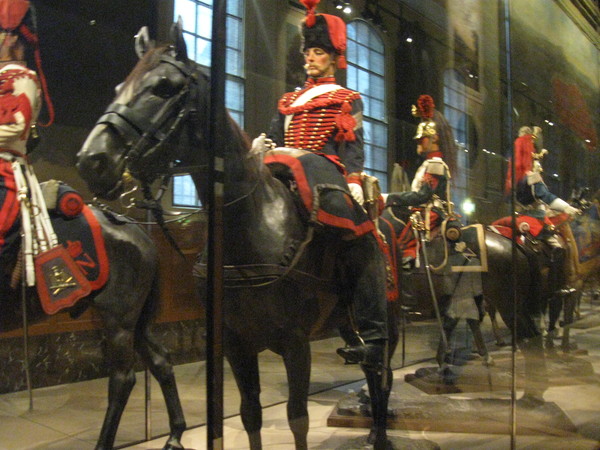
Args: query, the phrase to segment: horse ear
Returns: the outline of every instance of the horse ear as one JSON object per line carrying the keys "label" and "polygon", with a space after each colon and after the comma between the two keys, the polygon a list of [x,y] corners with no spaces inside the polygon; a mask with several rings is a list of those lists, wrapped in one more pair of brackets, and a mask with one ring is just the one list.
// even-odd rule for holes
{"label": "horse ear", "polygon": [[153,49],[155,45],[153,40],[149,38],[148,26],[143,26],[134,37],[135,41],[135,50],[137,55],[140,59],[149,51]]}
{"label": "horse ear", "polygon": [[176,53],[177,59],[182,60],[188,60],[187,49],[184,37],[183,36],[183,29],[182,18],[183,17],[179,16],[177,22],[173,23],[171,30],[171,39],[173,40]]}

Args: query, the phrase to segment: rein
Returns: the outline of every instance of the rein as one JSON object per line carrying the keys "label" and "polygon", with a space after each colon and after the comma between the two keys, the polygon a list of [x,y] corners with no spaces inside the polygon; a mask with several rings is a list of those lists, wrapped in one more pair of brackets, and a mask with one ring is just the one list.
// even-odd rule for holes
{"label": "rein", "polygon": [[[185,167],[163,167],[152,158],[161,152],[168,141],[180,131],[182,127],[190,118],[197,123],[195,116],[198,111],[195,102],[199,97],[200,87],[197,82],[200,76],[206,76],[197,68],[168,54],[161,54],[157,64],[166,63],[176,68],[184,77],[185,83],[178,93],[167,100],[151,119],[146,119],[132,107],[118,102],[113,102],[95,124],[103,124],[113,127],[126,144],[125,160],[125,169],[140,181],[144,199],[143,205],[133,203],[125,208],[136,206],[142,209],[151,210],[156,222],[140,221],[134,220],[124,214],[117,214],[139,224],[158,224],[171,245],[180,253],[180,249],[165,225],[170,222],[164,220],[163,208],[158,200],[152,196],[150,189],[150,181],[155,174],[163,173],[163,182],[176,173],[194,173],[206,171],[208,165],[197,165]],[[260,180],[258,177],[251,189],[239,197],[225,203],[223,207],[229,207],[251,196],[256,190]]]}
{"label": "rein", "polygon": [[[98,120],[95,125],[106,124],[112,126],[121,136],[130,148],[125,155],[127,169],[138,178],[149,178],[147,173],[148,167],[144,167],[143,160],[158,153],[166,142],[179,130],[184,122],[195,110],[193,101],[197,96],[198,87],[196,81],[201,72],[193,68],[169,55],[162,54],[158,63],[166,63],[178,69],[185,76],[185,84],[177,94],[168,100],[152,118],[148,120],[144,118],[130,106],[116,102],[112,103]],[[167,130],[163,131],[164,125],[174,118],[173,122]],[[138,170],[133,165],[142,165]],[[149,145],[154,141],[155,145]]]}

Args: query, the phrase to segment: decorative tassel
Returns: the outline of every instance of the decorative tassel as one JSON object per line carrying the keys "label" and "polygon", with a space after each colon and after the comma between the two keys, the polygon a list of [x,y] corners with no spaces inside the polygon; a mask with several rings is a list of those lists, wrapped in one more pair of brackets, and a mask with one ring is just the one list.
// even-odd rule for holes
{"label": "decorative tassel", "polygon": [[354,141],[356,137],[353,130],[356,125],[356,119],[351,115],[352,107],[349,101],[345,101],[341,107],[341,112],[336,119],[336,125],[339,130],[335,138],[336,142],[349,141]]}
{"label": "decorative tassel", "polygon": [[338,54],[337,64],[337,68],[340,69],[346,69],[347,67],[347,62],[345,56],[346,55],[341,54],[339,56]]}
{"label": "decorative tassel", "polygon": [[11,277],[10,286],[12,290],[16,290],[21,279],[23,270],[23,252],[18,252],[17,260],[12,273]]}
{"label": "decorative tassel", "polygon": [[316,24],[315,9],[318,4],[319,4],[320,0],[300,0],[307,10],[307,15],[305,21],[305,23],[308,28],[311,28]]}

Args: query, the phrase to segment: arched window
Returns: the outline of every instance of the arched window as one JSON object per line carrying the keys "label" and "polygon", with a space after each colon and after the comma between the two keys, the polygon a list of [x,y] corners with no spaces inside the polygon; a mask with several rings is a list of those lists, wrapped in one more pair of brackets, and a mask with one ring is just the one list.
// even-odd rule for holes
{"label": "arched window", "polygon": [[385,79],[384,44],[376,29],[364,20],[354,20],[349,23],[347,27],[348,40],[347,45],[347,87],[360,92],[364,104],[363,119],[365,143],[365,171],[378,178],[383,192],[387,191],[387,169],[388,165],[387,150],[387,124],[385,102]]}
{"label": "arched window", "polygon": [[452,188],[453,200],[456,204],[459,211],[463,201],[467,196],[467,184],[469,168],[469,160],[468,156],[469,150],[468,118],[467,111],[467,88],[464,76],[454,69],[449,69],[444,72],[444,106],[443,113],[451,127],[455,138],[457,142],[457,155],[456,160],[457,168],[456,173],[452,174]]}
{"label": "arched window", "polygon": [[[226,68],[225,102],[230,115],[243,128],[244,92],[243,39],[243,20],[244,0],[227,0],[226,33]],[[184,36],[186,43],[189,57],[208,69],[211,65],[212,7],[212,0],[174,0],[174,20],[181,16],[183,23]],[[173,206],[198,206],[199,202],[194,185],[189,175],[174,177],[173,194]]]}

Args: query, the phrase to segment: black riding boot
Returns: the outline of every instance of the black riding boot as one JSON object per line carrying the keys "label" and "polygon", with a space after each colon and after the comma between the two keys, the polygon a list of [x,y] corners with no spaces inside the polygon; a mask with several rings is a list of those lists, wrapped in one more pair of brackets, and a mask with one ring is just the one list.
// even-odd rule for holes
{"label": "black riding boot", "polygon": [[384,258],[374,237],[369,234],[357,239],[345,242],[340,257],[340,262],[344,271],[345,289],[345,295],[351,302],[354,326],[358,330],[357,344],[338,349],[337,353],[350,363],[362,363],[373,366],[383,363],[385,345],[388,337],[387,328],[386,272]]}
{"label": "black riding boot", "polygon": [[414,290],[414,284],[413,279],[415,262],[415,258],[403,258],[399,282],[401,290],[401,304],[404,309],[412,310],[417,306],[417,302]]}

